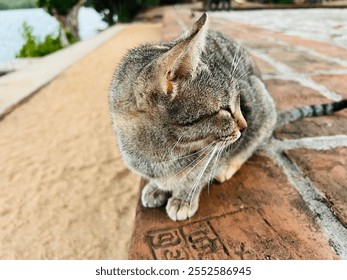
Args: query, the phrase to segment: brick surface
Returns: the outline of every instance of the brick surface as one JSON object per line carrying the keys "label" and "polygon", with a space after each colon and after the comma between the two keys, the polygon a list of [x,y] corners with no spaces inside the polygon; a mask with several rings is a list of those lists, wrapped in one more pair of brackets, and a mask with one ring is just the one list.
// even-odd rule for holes
{"label": "brick surface", "polygon": [[[305,137],[322,136],[347,134],[347,128],[346,124],[347,120],[347,111],[342,111],[330,116],[326,116],[311,118],[307,118],[278,128],[275,132],[275,137],[281,139],[289,139]],[[273,97],[279,110],[285,110],[300,106],[309,105],[328,103],[330,101],[317,92],[311,89],[301,85],[297,82],[277,79],[270,79],[265,82],[267,88]]]}
{"label": "brick surface", "polygon": [[347,98],[347,74],[343,74],[339,75],[318,75],[312,76],[312,79],[328,88],[329,89],[339,94],[345,98]]}
{"label": "brick surface", "polygon": [[272,57],[276,59],[278,62],[283,63],[290,67],[294,71],[302,73],[323,70],[342,69],[346,69],[346,68],[336,63],[327,61],[312,55],[305,53],[301,53],[290,47],[286,48],[281,49],[275,48],[268,50],[268,54]]}
{"label": "brick surface", "polygon": [[212,185],[202,191],[199,210],[190,220],[181,222],[172,222],[167,216],[164,208],[154,209],[145,209],[139,203],[136,215],[136,225],[129,253],[129,259],[333,259],[337,257],[329,246],[328,240],[315,223],[314,218],[299,195],[291,186],[282,172],[269,158],[261,156],[255,156],[247,162],[231,180],[221,185]]}
{"label": "brick surface", "polygon": [[347,148],[338,148],[328,151],[318,151],[302,149],[298,149],[285,152],[301,169],[304,173],[324,195],[329,206],[344,226],[347,227]]}
{"label": "brick surface", "polygon": [[181,29],[178,23],[175,19],[176,14],[173,10],[169,9],[167,9],[164,14],[163,17],[163,30],[162,35],[163,41],[169,41],[174,39],[180,34],[181,30]]}
{"label": "brick surface", "polygon": [[281,139],[296,139],[304,137],[330,136],[337,135],[347,135],[347,129],[346,125],[347,119],[347,112],[343,111],[334,114],[334,116],[329,116],[310,118],[306,118],[302,120],[286,125],[277,129],[274,134],[276,138]]}
{"label": "brick surface", "polygon": [[[136,215],[136,225],[129,252],[129,259],[335,259],[339,257],[330,245],[334,243],[334,236],[325,233],[314,217],[320,217],[318,212],[308,208],[307,203],[288,180],[284,172],[275,163],[275,158],[267,157],[257,154],[245,163],[232,179],[220,185],[213,184],[202,192],[199,210],[189,221],[173,222],[166,215],[165,208],[153,209],[145,209],[138,203]],[[346,75],[319,75],[311,76],[305,73],[346,68],[323,57],[347,57],[347,51],[341,48],[318,42],[287,35],[242,23],[218,18],[210,16],[210,26],[228,35],[246,46],[263,74],[268,74],[266,85],[275,100],[279,111],[299,106],[326,103],[330,101],[320,91],[319,85],[323,85],[331,91],[344,95]],[[325,196],[327,208],[346,228],[346,148],[339,148],[325,152],[319,152],[305,149],[289,150],[284,147],[286,155],[299,170],[313,182]],[[309,118],[278,128],[275,133],[275,138],[284,139],[347,134],[347,112],[343,111],[328,117]],[[198,12],[193,19],[190,11],[169,9],[164,18],[164,40],[173,39],[181,33],[185,25],[190,25],[200,16]],[[285,78],[291,76],[294,72],[300,72],[301,76],[311,88]],[[276,67],[277,62],[288,67]],[[315,52],[324,56],[314,56]],[[314,52],[306,51],[313,48]],[[264,54],[258,58],[259,53]],[[339,244],[344,243],[338,239]],[[277,156],[283,156],[278,152]]]}
{"label": "brick surface", "polygon": [[264,37],[258,42],[254,35],[251,30],[242,29],[243,25],[237,22],[231,21],[227,21],[223,19],[218,18],[214,18],[213,15],[210,20],[210,25],[217,30],[225,34],[227,34],[235,40],[238,41],[244,41],[245,43],[249,43],[250,46],[255,45],[255,44],[263,46],[267,45],[266,37]]}
{"label": "brick surface", "polygon": [[265,81],[266,87],[270,93],[273,97],[276,103],[276,107],[280,110],[286,110],[295,107],[307,105],[320,104],[329,102],[330,101],[319,93],[310,88],[304,86],[297,82],[293,81],[278,79],[270,79]]}
{"label": "brick surface", "polygon": [[312,49],[317,52],[334,58],[346,58],[347,56],[347,50],[341,47],[331,45],[326,43],[314,41],[314,40],[305,39],[294,36],[290,36],[285,34],[280,33],[276,33],[277,38],[282,40],[287,43],[291,45],[296,45]]}
{"label": "brick surface", "polygon": [[254,40],[266,38],[272,38],[276,40],[286,44],[290,46],[298,46],[313,50],[323,55],[326,55],[335,58],[347,58],[347,50],[344,48],[338,46],[334,46],[329,44],[312,40],[289,35],[274,31],[271,31],[263,28],[240,22],[222,19],[217,19],[213,22],[217,21],[220,25],[224,25],[222,32],[228,29],[226,25],[228,22],[229,26],[232,24],[238,27],[237,31],[233,31],[248,37],[252,37]]}
{"label": "brick surface", "polygon": [[[277,42],[272,41],[266,38],[262,37],[259,38],[257,35],[257,37],[251,36],[251,34],[248,35],[243,41],[245,46],[249,48],[259,49],[265,51],[267,51],[271,49],[285,49],[286,46]],[[233,32],[228,31],[230,32],[225,32],[230,34],[230,36],[234,36],[233,33]]]}
{"label": "brick surface", "polygon": [[[226,25],[212,18],[210,21],[210,25],[214,28],[228,35],[234,39],[234,40],[238,41],[247,47],[255,47],[260,49],[264,49],[280,47],[281,45],[262,39],[263,40],[255,40],[253,35],[249,33],[246,33],[237,27],[237,23],[233,23]],[[172,10],[168,8],[164,16],[163,40],[167,40],[166,41],[174,39],[182,33],[182,28],[176,19],[177,13]],[[255,62],[263,74],[275,74],[279,72],[276,69],[268,63],[254,55],[252,55]],[[191,17],[191,13],[185,10],[179,12],[180,18],[186,25],[190,25],[199,17],[200,13],[195,13],[195,17]]]}
{"label": "brick surface", "polygon": [[275,68],[268,63],[261,59],[251,53],[252,57],[254,61],[258,67],[262,74],[277,74],[278,72]]}

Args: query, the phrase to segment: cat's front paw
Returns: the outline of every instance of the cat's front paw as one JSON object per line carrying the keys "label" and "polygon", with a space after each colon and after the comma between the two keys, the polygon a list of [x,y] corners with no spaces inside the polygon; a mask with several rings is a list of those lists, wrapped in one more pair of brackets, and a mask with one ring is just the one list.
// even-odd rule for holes
{"label": "cat's front paw", "polygon": [[144,207],[154,208],[162,206],[165,204],[169,196],[169,193],[160,189],[154,184],[150,182],[146,185],[142,191],[141,200]]}
{"label": "cat's front paw", "polygon": [[218,181],[219,183],[223,183],[231,178],[239,169],[241,165],[241,164],[230,162],[220,171],[220,172],[215,175],[214,179]]}
{"label": "cat's front paw", "polygon": [[180,199],[175,197],[171,197],[168,201],[166,208],[167,213],[170,218],[175,221],[179,221],[184,220],[193,216],[196,212],[198,208],[198,201],[188,201]]}

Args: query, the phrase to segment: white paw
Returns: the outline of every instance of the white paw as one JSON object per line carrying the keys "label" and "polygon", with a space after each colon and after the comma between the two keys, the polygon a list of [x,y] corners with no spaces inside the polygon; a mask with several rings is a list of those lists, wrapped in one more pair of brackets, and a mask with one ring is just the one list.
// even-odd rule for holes
{"label": "white paw", "polygon": [[192,202],[190,202],[173,197],[171,197],[168,201],[166,208],[167,213],[170,218],[175,221],[179,221],[184,220],[191,217],[195,214],[198,209],[198,201]]}
{"label": "white paw", "polygon": [[143,188],[141,197],[142,205],[145,207],[153,208],[163,206],[166,202],[169,196],[169,193],[164,191],[160,189],[156,186],[151,183],[149,183]]}
{"label": "white paw", "polygon": [[221,171],[215,175],[214,179],[218,181],[220,183],[222,183],[228,180],[239,170],[240,166],[226,165]]}

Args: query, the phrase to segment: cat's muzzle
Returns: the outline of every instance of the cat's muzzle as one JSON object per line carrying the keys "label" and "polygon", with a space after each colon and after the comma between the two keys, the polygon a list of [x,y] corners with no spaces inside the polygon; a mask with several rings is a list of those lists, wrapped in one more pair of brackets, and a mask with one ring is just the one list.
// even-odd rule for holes
{"label": "cat's muzzle", "polygon": [[228,142],[228,144],[230,144],[238,140],[241,136],[241,131],[239,130],[235,130],[233,133],[227,136],[223,137],[220,138],[220,141]]}

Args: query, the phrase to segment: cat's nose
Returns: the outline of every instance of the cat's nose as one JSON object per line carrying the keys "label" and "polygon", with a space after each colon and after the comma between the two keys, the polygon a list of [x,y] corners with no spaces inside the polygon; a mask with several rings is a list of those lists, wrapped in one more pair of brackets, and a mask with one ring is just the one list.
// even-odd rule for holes
{"label": "cat's nose", "polygon": [[247,127],[243,128],[242,129],[240,128],[239,130],[242,134],[247,128]]}
{"label": "cat's nose", "polygon": [[238,120],[237,121],[237,125],[239,129],[239,130],[241,133],[245,131],[246,130],[248,126],[246,121],[243,117]]}
{"label": "cat's nose", "polygon": [[242,113],[240,108],[238,108],[234,113],[234,121],[236,122],[237,126],[237,127],[241,133],[245,131],[247,129],[248,125]]}

